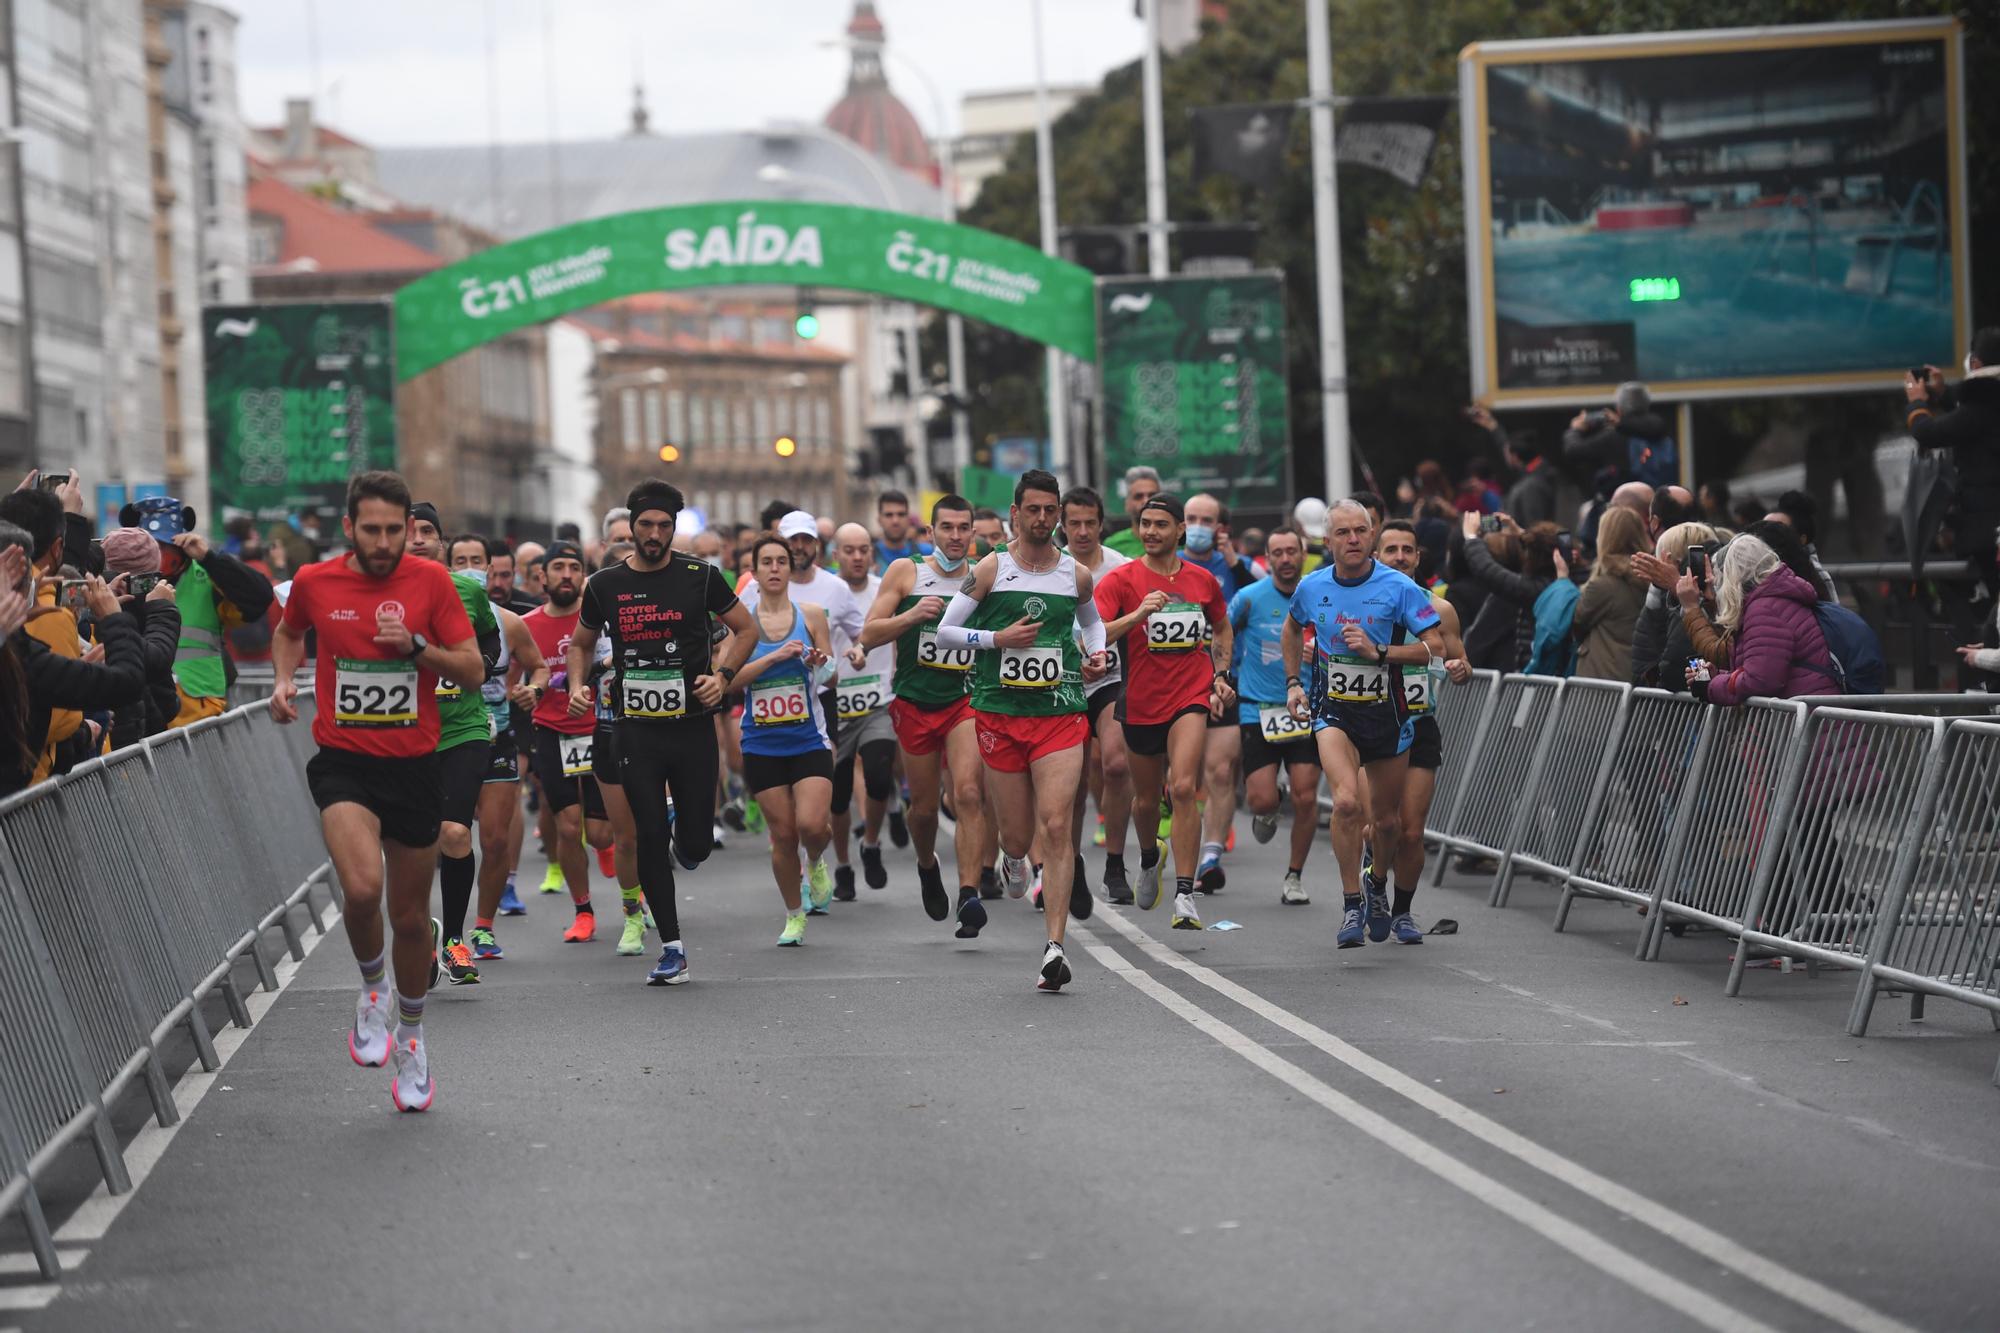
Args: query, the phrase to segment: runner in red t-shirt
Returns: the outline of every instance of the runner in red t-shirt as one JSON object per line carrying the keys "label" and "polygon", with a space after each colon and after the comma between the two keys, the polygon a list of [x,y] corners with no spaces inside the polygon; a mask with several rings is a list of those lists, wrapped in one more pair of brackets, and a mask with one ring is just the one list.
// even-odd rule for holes
{"label": "runner in red t-shirt", "polygon": [[[558,540],[550,545],[544,557],[546,604],[523,615],[522,620],[555,673],[533,712],[534,743],[531,756],[537,778],[556,822],[555,856],[572,897],[575,917],[561,938],[566,942],[588,942],[595,937],[595,916],[590,894],[590,866],[584,843],[597,850],[613,846],[614,832],[593,772],[594,744],[601,743],[594,706],[574,706],[564,663],[580,621],[585,573],[582,551],[573,543]],[[608,652],[609,640],[600,640]]]}
{"label": "runner in red t-shirt", "polygon": [[[322,814],[323,835],[345,898],[344,921],[364,982],[348,1049],[355,1063],[378,1067],[395,1054],[392,1101],[401,1110],[427,1110],[434,1093],[421,1026],[425,997],[435,979],[436,919],[425,926],[442,812],[435,686],[440,677],[471,690],[481,686],[485,669],[469,619],[449,574],[438,563],[404,559],[411,496],[401,476],[381,471],[359,474],[350,482],[344,528],[354,553],[300,570],[273,638],[274,687],[269,710],[280,724],[296,721],[297,672],[308,631],[317,634],[315,739],[321,748],[307,766],[308,785]],[[381,915],[385,859],[389,916],[394,929],[395,1005],[388,1001]]]}
{"label": "runner in red t-shirt", "polygon": [[1161,494],[1148,501],[1135,522],[1145,556],[1113,570],[1097,583],[1095,597],[1107,630],[1107,642],[1122,642],[1125,684],[1116,715],[1123,728],[1132,780],[1132,809],[1143,860],[1136,895],[1138,907],[1150,910],[1159,900],[1164,866],[1157,843],[1158,809],[1163,785],[1170,773],[1176,889],[1172,927],[1201,929],[1192,894],[1200,840],[1199,799],[1208,720],[1234,704],[1234,683],[1228,674],[1233,634],[1220,584],[1209,571],[1182,560],[1178,554],[1183,530],[1181,503],[1172,496]]}

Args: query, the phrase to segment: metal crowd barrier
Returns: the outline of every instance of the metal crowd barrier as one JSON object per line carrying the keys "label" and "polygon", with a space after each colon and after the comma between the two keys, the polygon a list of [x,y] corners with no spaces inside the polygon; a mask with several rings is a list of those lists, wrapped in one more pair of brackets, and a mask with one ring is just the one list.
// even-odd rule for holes
{"label": "metal crowd barrier", "polygon": [[[1424,837],[1439,850],[1498,859],[1489,902],[1504,907],[1522,870],[1561,886],[1553,928],[1562,930],[1578,894],[1629,902],[1646,911],[1638,958],[1657,958],[1665,935],[1696,924],[1740,938],[1726,992],[1736,996],[1753,953],[1860,971],[1849,1030],[1863,1035],[1877,993],[1911,991],[1914,1015],[1929,994],[1984,1007],[2000,1029],[2000,721],[1995,697],[1982,694],[1755,700],[1740,708],[1708,707],[1684,695],[1599,681],[1477,673],[1439,712],[1446,757],[1436,802],[1443,814]],[[1446,855],[1438,856],[1433,883],[1443,881]]]}
{"label": "metal crowd barrier", "polygon": [[317,929],[326,929],[309,895],[330,876],[304,774],[312,696],[302,694],[300,723],[278,728],[262,705],[250,705],[87,762],[57,781],[41,783],[0,802],[0,1213],[19,1205],[38,1267],[46,1279],[62,1272],[35,1184],[57,1156],[79,1138],[90,1141],[108,1190],[123,1193],[131,1184],[106,1108],[136,1079],[142,1083],[161,1126],[179,1119],[160,1056],[162,1042],[183,1026],[204,1069],[219,1066],[201,1001],[218,993],[235,1025],[249,1027],[250,1013],[232,978],[236,959],[251,956],[267,989],[278,984],[255,942],[273,924],[281,928],[295,957],[304,955],[289,909],[304,902]]}

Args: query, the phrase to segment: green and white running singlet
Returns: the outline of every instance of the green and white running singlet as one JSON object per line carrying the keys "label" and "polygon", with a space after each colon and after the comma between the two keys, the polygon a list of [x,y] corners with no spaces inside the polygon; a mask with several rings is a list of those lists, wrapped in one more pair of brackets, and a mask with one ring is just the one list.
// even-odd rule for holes
{"label": "green and white running singlet", "polygon": [[977,652],[972,691],[974,707],[982,712],[1023,716],[1054,716],[1085,711],[1085,697],[1074,617],[1077,601],[1077,564],[1067,552],[1060,553],[1052,570],[1037,573],[1025,570],[1005,547],[996,552],[998,566],[993,583],[969,621],[971,628],[998,633],[1025,617],[1040,624],[1034,644],[1019,648],[994,648]]}
{"label": "green and white running singlet", "polygon": [[[440,737],[437,749],[442,752],[473,741],[486,741],[494,734],[487,707],[479,691],[469,691],[441,677],[436,682],[435,691],[440,720]],[[486,590],[480,583],[459,573],[452,573],[452,581],[473,628],[475,636],[498,634],[499,625]]]}
{"label": "green and white running singlet", "polygon": [[963,576],[949,576],[939,572],[927,557],[911,557],[917,571],[912,591],[899,602],[896,614],[905,614],[926,596],[941,599],[940,614],[897,639],[893,686],[895,697],[922,709],[933,710],[956,705],[969,691],[975,654],[972,650],[947,648],[937,642],[936,629],[953,595],[963,586]]}

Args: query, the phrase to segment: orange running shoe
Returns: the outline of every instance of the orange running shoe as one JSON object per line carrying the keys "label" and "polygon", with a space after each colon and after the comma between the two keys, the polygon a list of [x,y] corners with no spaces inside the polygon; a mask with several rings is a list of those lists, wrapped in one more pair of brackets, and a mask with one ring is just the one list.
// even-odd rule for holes
{"label": "orange running shoe", "polygon": [[608,879],[612,879],[615,883],[617,877],[614,856],[614,847],[607,847],[595,849],[597,862],[600,872]]}
{"label": "orange running shoe", "polygon": [[578,913],[570,926],[562,936],[563,941],[569,943],[594,941],[596,931],[595,912],[584,911]]}

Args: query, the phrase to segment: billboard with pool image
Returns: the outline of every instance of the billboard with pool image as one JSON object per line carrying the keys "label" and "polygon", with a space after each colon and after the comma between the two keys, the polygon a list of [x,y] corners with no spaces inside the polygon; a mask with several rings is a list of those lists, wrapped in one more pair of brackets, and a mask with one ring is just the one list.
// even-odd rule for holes
{"label": "billboard with pool image", "polygon": [[1689,398],[1891,387],[1911,365],[1956,363],[1968,336],[1959,27],[1951,19],[1473,45],[1461,57],[1474,396],[1515,405],[1597,402],[1622,380],[1644,379],[1659,396]]}

